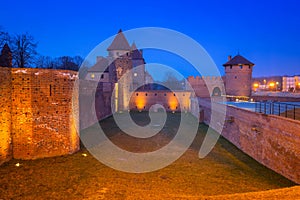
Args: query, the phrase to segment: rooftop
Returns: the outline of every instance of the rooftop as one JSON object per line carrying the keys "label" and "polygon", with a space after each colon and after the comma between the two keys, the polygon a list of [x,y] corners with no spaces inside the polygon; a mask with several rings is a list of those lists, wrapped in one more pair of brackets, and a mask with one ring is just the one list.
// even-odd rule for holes
{"label": "rooftop", "polygon": [[241,55],[237,55],[224,64],[223,65],[224,67],[232,65],[248,65],[252,66],[255,64],[251,62],[242,56]]}
{"label": "rooftop", "polygon": [[119,50],[125,50],[130,51],[131,49],[131,48],[121,29],[120,29],[118,33],[111,44],[107,49],[108,51]]}

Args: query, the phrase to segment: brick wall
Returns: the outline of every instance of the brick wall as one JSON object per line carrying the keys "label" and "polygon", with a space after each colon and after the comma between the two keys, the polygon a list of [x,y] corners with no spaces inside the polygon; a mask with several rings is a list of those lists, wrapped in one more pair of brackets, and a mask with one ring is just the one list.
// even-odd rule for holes
{"label": "brick wall", "polygon": [[190,110],[190,100],[191,92],[187,91],[176,91],[174,92],[170,91],[155,90],[151,91],[137,91],[133,93],[132,94],[130,101],[129,106],[131,110],[138,110],[142,111],[145,110],[149,110],[150,107],[155,104],[159,104],[163,106],[167,111],[180,111],[180,109],[188,111]]}
{"label": "brick wall", "polygon": [[225,67],[225,79],[226,93],[227,95],[240,96],[245,96],[249,97],[251,94],[252,68],[247,65],[242,65],[242,70],[239,65],[235,65],[230,68],[229,66]]}
{"label": "brick wall", "polygon": [[193,89],[197,97],[206,98],[208,98],[215,95],[214,93],[214,89],[217,88],[219,88],[221,92],[221,94],[225,95],[224,81],[224,77],[203,77],[195,76],[197,77],[189,76],[188,79],[187,79],[190,85]]}
{"label": "brick wall", "polygon": [[252,96],[251,99],[252,97],[254,101],[271,101],[286,102],[300,102],[300,98],[298,97],[289,97],[273,96]]}
{"label": "brick wall", "polygon": [[11,141],[11,91],[12,93],[11,86],[11,73],[10,68],[0,67],[0,164],[5,161],[9,160],[12,156]]}
{"label": "brick wall", "polygon": [[101,82],[99,83],[95,81],[80,80],[79,86],[80,96],[79,95],[80,103],[79,107],[80,109],[80,129],[84,129],[111,115],[112,114],[111,105],[111,100],[113,87],[113,83],[109,83]]}
{"label": "brick wall", "polygon": [[[223,128],[222,135],[241,150],[262,164],[280,174],[297,183],[300,183],[300,150],[299,146],[300,142],[300,122],[298,121],[271,115],[266,115],[249,111],[234,107],[228,106],[227,111],[225,124]],[[209,101],[199,100],[200,107],[204,112],[203,121],[209,125],[211,109],[211,104]]]}
{"label": "brick wall", "polygon": [[[78,116],[78,89],[74,84],[77,77],[77,72],[62,70],[30,69],[12,68],[10,80],[11,84],[11,129],[12,151],[12,157],[18,159],[34,159],[61,155],[73,153],[79,149]],[[1,68],[1,79],[9,80],[9,78],[3,78],[3,71]],[[1,89],[5,84],[1,82]]]}

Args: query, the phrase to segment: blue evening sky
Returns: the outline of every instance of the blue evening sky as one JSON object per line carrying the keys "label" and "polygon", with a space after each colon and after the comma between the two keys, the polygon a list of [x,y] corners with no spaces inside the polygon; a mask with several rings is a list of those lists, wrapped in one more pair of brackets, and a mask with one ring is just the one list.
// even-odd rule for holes
{"label": "blue evening sky", "polygon": [[[54,57],[66,55],[73,56],[78,55],[85,57],[97,45],[104,40],[113,35],[121,28],[125,30],[141,27],[162,27],[176,30],[190,36],[204,47],[213,59],[223,74],[222,64],[226,62],[228,55],[235,55],[239,53],[256,64],[254,68],[253,76],[290,75],[300,74],[300,1],[294,0],[247,0],[239,0],[173,1],[133,1],[98,1],[87,0],[83,1],[59,0],[53,0],[35,1],[31,0],[21,1],[9,0],[11,1],[1,1],[0,24],[7,32],[14,33],[29,32],[38,42],[38,52],[43,55]],[[161,62],[178,69],[187,68],[184,61],[166,54],[161,58],[146,52],[145,57],[147,62]],[[184,76],[193,72],[185,69]]]}

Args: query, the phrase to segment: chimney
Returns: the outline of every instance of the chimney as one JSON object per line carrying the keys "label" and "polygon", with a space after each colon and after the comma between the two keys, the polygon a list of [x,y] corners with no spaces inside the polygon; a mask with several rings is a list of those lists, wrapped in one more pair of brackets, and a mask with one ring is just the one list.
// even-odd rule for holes
{"label": "chimney", "polygon": [[233,58],[232,57],[230,54],[228,57],[228,61],[229,61]]}

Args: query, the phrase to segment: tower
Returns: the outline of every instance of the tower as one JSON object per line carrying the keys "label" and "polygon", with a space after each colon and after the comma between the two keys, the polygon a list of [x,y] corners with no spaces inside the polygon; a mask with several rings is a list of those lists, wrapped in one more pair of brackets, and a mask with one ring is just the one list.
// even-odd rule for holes
{"label": "tower", "polygon": [[254,64],[242,56],[240,55],[236,55],[235,57],[231,58],[231,56],[228,56],[228,60],[229,61],[222,65],[225,67],[225,85],[226,93],[227,95],[238,96],[245,96],[249,97],[251,94],[251,87],[252,71]]}
{"label": "tower", "polygon": [[131,49],[129,44],[123,33],[121,29],[118,32],[118,33],[114,39],[111,44],[107,49],[107,50],[109,54],[109,58],[113,60],[117,58],[122,55],[126,54],[126,53],[130,52]]}
{"label": "tower", "polygon": [[130,46],[121,29],[120,29],[118,33],[111,44],[107,49],[108,53],[108,59],[110,64],[109,67],[109,76],[111,82],[115,83],[115,88],[114,101],[115,107],[114,111],[121,111],[129,109],[130,91],[132,84],[132,66],[131,50]]}
{"label": "tower", "polygon": [[133,43],[131,47],[131,54],[133,69],[133,86],[136,88],[138,86],[144,85],[145,83],[145,61],[143,57],[143,51],[138,49],[137,48],[135,43],[133,41]]}
{"label": "tower", "polygon": [[8,45],[9,44],[5,44],[3,47],[3,48],[0,55],[0,66],[5,67],[12,67],[12,53]]}

